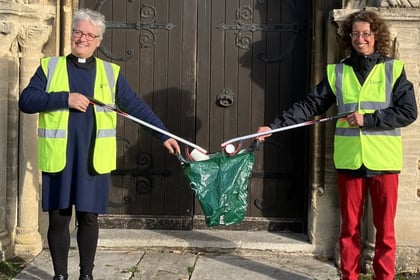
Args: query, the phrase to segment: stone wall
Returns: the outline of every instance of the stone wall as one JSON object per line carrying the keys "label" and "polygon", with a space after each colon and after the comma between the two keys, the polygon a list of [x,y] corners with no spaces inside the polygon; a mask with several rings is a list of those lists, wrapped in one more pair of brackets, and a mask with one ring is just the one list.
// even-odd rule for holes
{"label": "stone wall", "polygon": [[[39,59],[43,56],[69,53],[69,34],[72,9],[77,8],[77,0],[0,0],[0,115],[0,130],[4,132],[0,134],[0,157],[7,160],[0,161],[0,260],[13,254],[30,254],[35,255],[41,250],[46,228],[46,216],[40,215],[40,180],[36,162],[36,115],[20,114],[17,107],[18,95],[26,85],[39,63]],[[417,54],[420,43],[419,25],[420,17],[420,10],[415,8],[419,1],[409,1],[410,6],[403,7],[406,2],[390,0],[386,1],[373,0],[369,1],[343,1],[344,10],[332,10],[330,19],[328,13],[324,13],[315,8],[315,17],[320,27],[314,31],[314,71],[313,75],[315,80],[324,76],[325,64],[337,62],[336,35],[336,27],[345,15],[369,2],[381,7],[379,11],[391,25],[393,35],[396,39],[396,49],[399,56],[406,64],[406,69],[409,79],[415,84],[416,92],[420,92],[420,59]],[[340,222],[335,172],[332,163],[332,148],[333,124],[326,124],[323,130],[315,130],[313,137],[313,153],[312,188],[308,232],[317,254],[332,257],[336,249]],[[403,130],[404,152],[404,168],[401,174],[400,195],[397,218],[398,258],[398,271],[420,271],[420,218],[416,214],[419,209],[419,152],[417,146],[420,141],[420,130],[418,122]],[[369,268],[374,232],[371,221],[367,219],[363,230],[366,248],[366,267]],[[325,7],[325,0],[317,0],[315,6]],[[317,38],[322,34],[322,39]]]}
{"label": "stone wall", "polygon": [[39,231],[39,173],[36,162],[36,127],[37,115],[20,115],[17,104],[19,94],[26,85],[34,72],[44,51],[50,49],[54,53],[53,31],[56,17],[57,1],[27,0],[0,0],[0,36],[1,40],[0,51],[0,103],[1,115],[0,126],[1,134],[0,155],[3,160],[0,165],[0,251],[2,260],[11,254],[24,255],[34,255],[42,249],[42,243]]}

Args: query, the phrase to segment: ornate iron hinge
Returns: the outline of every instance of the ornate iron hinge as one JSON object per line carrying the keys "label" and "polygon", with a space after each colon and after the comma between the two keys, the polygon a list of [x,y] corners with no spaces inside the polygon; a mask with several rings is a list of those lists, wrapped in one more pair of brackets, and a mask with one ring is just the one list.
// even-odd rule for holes
{"label": "ornate iron hinge", "polygon": [[279,56],[274,58],[268,58],[262,53],[258,54],[258,58],[267,63],[277,62],[294,49],[297,35],[307,29],[306,25],[297,23],[269,24],[256,24],[252,23],[254,11],[249,5],[240,7],[236,11],[235,20],[235,24],[222,24],[217,26],[217,29],[221,31],[232,31],[236,32],[235,42],[237,47],[241,49],[249,50],[252,43],[252,32],[290,32],[294,34],[293,38],[290,43],[290,47],[285,52]]}
{"label": "ornate iron hinge", "polygon": [[[164,177],[168,177],[172,175],[171,171],[167,169],[157,169],[153,168],[153,159],[151,154],[144,152],[138,154],[136,161],[136,165],[134,168],[122,169],[116,169],[111,172],[111,176],[130,176],[134,178],[136,190],[137,194],[141,194],[150,193],[153,187],[153,177],[158,176]],[[109,201],[109,206],[115,208],[120,207],[124,207],[130,204],[132,201],[130,196],[125,196],[122,202],[115,202]],[[117,141],[123,141],[125,145],[130,146],[130,142],[126,139],[121,137],[117,137]]]}
{"label": "ornate iron hinge", "polygon": [[[156,37],[156,30],[164,30],[169,31],[175,28],[177,26],[172,23],[156,23],[156,17],[157,13],[155,7],[148,5],[143,5],[139,12],[139,22],[132,22],[112,21],[106,22],[107,29],[132,29],[140,31],[139,38],[139,44],[141,48],[149,48],[155,45]],[[98,49],[106,56],[114,60],[121,61],[125,61],[129,59],[133,56],[133,50],[131,49],[127,50],[125,56],[118,56],[114,54],[107,50],[102,43]],[[100,11],[107,0],[102,0],[96,5],[95,10]],[[128,0],[128,2],[132,2],[132,0]]]}

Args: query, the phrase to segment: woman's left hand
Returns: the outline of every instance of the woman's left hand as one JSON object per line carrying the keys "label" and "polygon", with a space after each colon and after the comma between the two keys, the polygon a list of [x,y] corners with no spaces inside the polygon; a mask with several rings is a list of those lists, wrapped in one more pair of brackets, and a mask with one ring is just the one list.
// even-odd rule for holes
{"label": "woman's left hand", "polygon": [[363,115],[357,112],[353,112],[347,116],[347,120],[350,126],[355,127],[363,127],[364,125],[364,120]]}

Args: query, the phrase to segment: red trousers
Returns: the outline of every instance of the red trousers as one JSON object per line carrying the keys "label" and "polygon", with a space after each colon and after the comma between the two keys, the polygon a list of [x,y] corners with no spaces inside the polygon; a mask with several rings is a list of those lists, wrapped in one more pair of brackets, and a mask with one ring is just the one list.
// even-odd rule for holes
{"label": "red trousers", "polygon": [[395,269],[395,259],[396,245],[394,223],[397,205],[398,187],[399,174],[387,174],[376,176],[369,178],[360,178],[345,174],[338,174],[338,182],[342,223],[341,228],[340,241],[341,268],[343,280],[358,280],[360,270],[361,240],[360,232],[361,226],[361,219],[363,214],[365,198],[369,190],[372,203],[373,215],[373,223],[376,229],[376,237],[373,263],[373,267],[375,275],[375,280],[390,280],[394,279]]}

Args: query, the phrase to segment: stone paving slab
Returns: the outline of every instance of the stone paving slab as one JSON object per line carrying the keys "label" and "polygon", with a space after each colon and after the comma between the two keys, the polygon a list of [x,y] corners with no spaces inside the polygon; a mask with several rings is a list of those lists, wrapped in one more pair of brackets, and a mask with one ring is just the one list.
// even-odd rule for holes
{"label": "stone paving slab", "polygon": [[[324,280],[339,280],[338,271],[331,263],[320,261],[311,256],[299,255],[264,256],[250,255],[215,254],[172,251],[120,251],[98,250],[95,263],[94,280],[236,280],[270,280],[274,279],[287,280],[309,280],[313,279]],[[53,278],[53,272],[50,257],[48,250],[45,250],[40,254],[14,279],[19,280],[48,280]],[[72,249],[69,255],[69,280],[78,280],[78,250]]]}
{"label": "stone paving slab", "polygon": [[[95,263],[94,280],[229,280],[245,280],[250,279],[267,280],[271,279],[290,280],[339,280],[338,270],[332,263],[319,260],[313,257],[313,245],[309,243],[304,235],[283,233],[196,230],[192,231],[150,230],[107,230],[101,229]],[[53,272],[49,251],[45,249],[14,279],[19,280],[52,280]],[[73,233],[69,258],[69,280],[78,280],[79,272],[79,260],[76,240]]]}
{"label": "stone paving slab", "polygon": [[148,279],[159,280],[166,280],[170,279],[179,280],[189,280],[190,272],[193,268],[195,264],[197,258],[196,254],[189,253],[175,252],[153,252],[147,252],[139,264],[136,272],[130,280],[144,280]]}
{"label": "stone paving slab", "polygon": [[[142,251],[112,251],[98,250],[96,257],[94,273],[95,277],[94,280],[108,279],[119,280],[130,279],[144,254]],[[14,279],[19,280],[49,280],[53,278],[54,274],[50,255],[48,250],[44,250]],[[78,280],[79,274],[79,259],[77,250],[70,250],[69,257],[69,280]]]}
{"label": "stone paving slab", "polygon": [[280,279],[289,280],[309,280],[313,279],[326,280],[339,280],[340,278],[336,269],[331,263],[325,263],[308,256],[294,256],[286,255],[275,257],[266,258],[262,257],[250,256],[245,257],[241,256],[223,255],[218,256],[202,256],[198,259],[194,271],[190,280],[230,280],[234,279],[247,280],[255,280],[253,279],[264,280]]}

